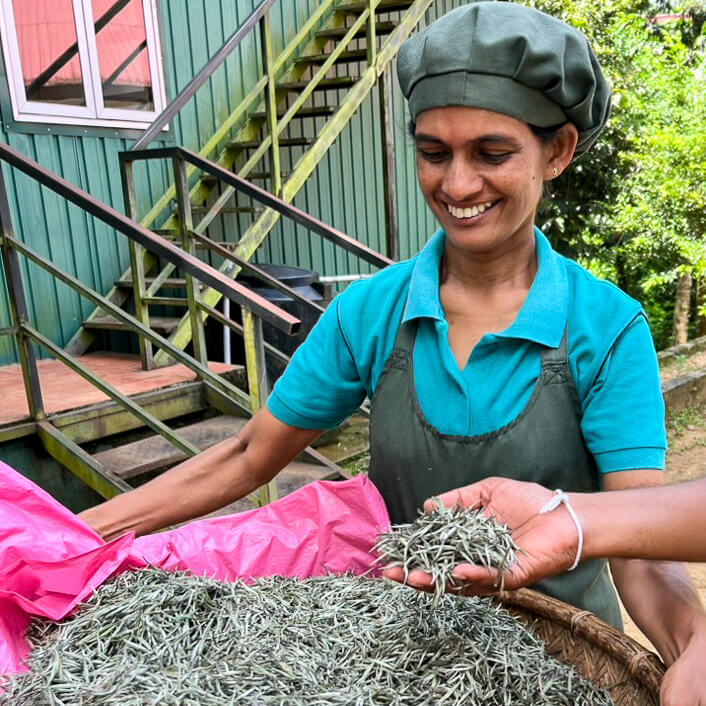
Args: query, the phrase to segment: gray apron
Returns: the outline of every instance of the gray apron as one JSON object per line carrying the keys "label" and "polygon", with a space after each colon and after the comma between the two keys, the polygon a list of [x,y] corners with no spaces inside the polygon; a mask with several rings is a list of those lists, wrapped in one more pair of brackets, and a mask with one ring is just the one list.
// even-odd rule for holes
{"label": "gray apron", "polygon": [[[371,403],[370,430],[371,456],[369,476],[383,496],[393,524],[412,522],[428,497],[493,476],[498,476],[539,483],[551,489],[560,488],[566,491],[589,492],[599,490],[598,473],[594,459],[586,447],[580,427],[580,409],[577,392],[568,365],[568,351],[566,330],[558,349],[543,348],[541,372],[529,401],[519,415],[507,425],[490,433],[474,436],[445,435],[428,423],[419,406],[413,382],[412,353],[418,323],[414,320],[399,325],[393,348],[384,366]],[[575,570],[539,582],[533,588],[595,614],[622,630],[622,622],[615,592],[604,560],[586,560]]]}

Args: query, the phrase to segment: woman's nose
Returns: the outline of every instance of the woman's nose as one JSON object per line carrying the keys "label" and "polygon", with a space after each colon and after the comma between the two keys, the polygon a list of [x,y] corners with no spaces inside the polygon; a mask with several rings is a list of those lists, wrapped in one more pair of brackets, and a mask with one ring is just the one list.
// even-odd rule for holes
{"label": "woman's nose", "polygon": [[464,159],[454,158],[448,164],[442,183],[442,188],[445,194],[451,199],[457,202],[460,202],[468,200],[482,191],[484,182],[482,176],[477,168]]}

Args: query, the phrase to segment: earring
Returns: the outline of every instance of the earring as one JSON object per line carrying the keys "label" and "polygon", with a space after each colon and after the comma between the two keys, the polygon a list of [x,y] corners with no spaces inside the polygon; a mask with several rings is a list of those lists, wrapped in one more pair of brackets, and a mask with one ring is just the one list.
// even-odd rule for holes
{"label": "earring", "polygon": [[553,176],[556,177],[558,174],[558,170],[555,166],[552,171]]}

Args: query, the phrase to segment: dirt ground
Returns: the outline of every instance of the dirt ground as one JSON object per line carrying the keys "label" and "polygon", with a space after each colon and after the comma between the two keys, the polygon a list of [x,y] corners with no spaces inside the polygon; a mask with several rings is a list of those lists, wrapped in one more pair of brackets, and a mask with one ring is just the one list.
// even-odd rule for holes
{"label": "dirt ground", "polygon": [[[690,409],[678,415],[669,424],[669,449],[667,463],[666,482],[673,483],[706,476],[706,406],[696,409]],[[706,606],[706,563],[695,563],[686,565],[703,601]],[[646,637],[638,630],[625,611],[623,611],[626,633],[644,645],[652,647]]]}
{"label": "dirt ground", "polygon": [[663,362],[660,367],[660,379],[664,382],[678,376],[697,370],[706,368],[706,351],[702,351],[688,356],[680,356]]}

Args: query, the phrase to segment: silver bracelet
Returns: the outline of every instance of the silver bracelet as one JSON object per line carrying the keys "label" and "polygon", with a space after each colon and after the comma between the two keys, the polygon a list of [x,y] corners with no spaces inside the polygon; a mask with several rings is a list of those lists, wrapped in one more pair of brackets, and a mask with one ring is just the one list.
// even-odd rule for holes
{"label": "silver bracelet", "polygon": [[568,571],[573,571],[578,565],[580,561],[583,549],[583,542],[584,540],[582,527],[578,517],[575,512],[570,503],[568,495],[562,489],[556,489],[553,496],[539,511],[540,515],[549,513],[561,505],[564,504],[576,526],[578,533],[578,544],[577,553],[573,564],[569,567]]}

